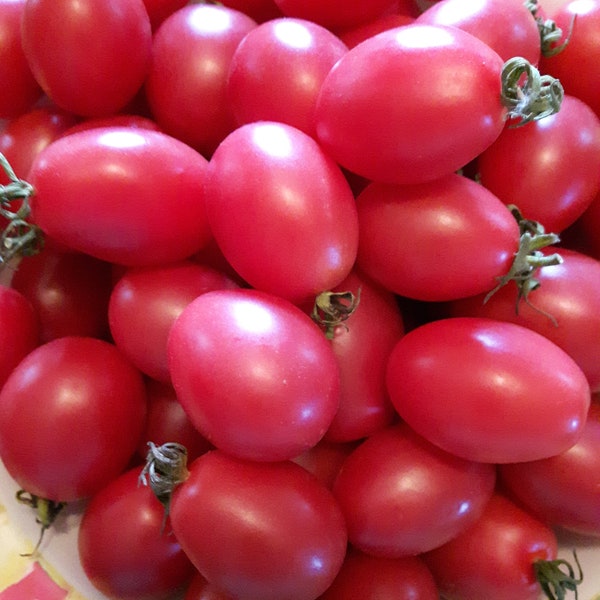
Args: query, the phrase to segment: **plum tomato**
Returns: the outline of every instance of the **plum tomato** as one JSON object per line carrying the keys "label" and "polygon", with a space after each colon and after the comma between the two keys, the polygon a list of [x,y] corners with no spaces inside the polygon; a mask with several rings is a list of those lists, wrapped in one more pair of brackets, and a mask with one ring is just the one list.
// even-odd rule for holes
{"label": "plum tomato", "polygon": [[429,322],[414,329],[401,338],[392,352],[388,363],[387,380],[391,401],[402,418],[426,439],[449,452],[471,460],[494,463],[522,462],[544,458],[561,453],[575,444],[581,436],[590,404],[590,388],[584,373],[571,357],[549,339],[530,329],[516,324],[479,317],[454,317]]}

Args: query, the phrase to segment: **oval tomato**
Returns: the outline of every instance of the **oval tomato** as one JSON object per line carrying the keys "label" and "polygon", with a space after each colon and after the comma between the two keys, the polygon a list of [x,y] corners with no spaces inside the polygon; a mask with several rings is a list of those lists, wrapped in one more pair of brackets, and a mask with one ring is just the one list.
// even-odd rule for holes
{"label": "oval tomato", "polygon": [[141,129],[111,127],[87,130],[58,139],[36,157],[28,178],[36,190],[31,202],[33,220],[50,237],[67,246],[106,261],[129,266],[139,266],[170,262],[189,257],[207,243],[210,236],[203,200],[203,188],[206,176],[207,162],[201,155],[180,141],[160,132]]}
{"label": "oval tomato", "polygon": [[173,325],[168,340],[169,365],[172,381],[178,397],[191,420],[206,438],[217,447],[233,455],[254,460],[269,461],[290,459],[316,444],[324,435],[332,420],[339,404],[340,378],[337,363],[329,342],[308,316],[288,301],[266,293],[253,290],[240,289],[207,292],[198,297],[183,310]]}
{"label": "oval tomato", "polygon": [[590,402],[590,389],[585,375],[570,356],[550,340],[531,330],[515,324],[477,317],[455,317],[431,322],[414,329],[403,337],[392,352],[388,365],[387,381],[391,399],[401,417],[423,437],[449,452],[471,460],[498,463],[529,461],[559,454],[575,444],[582,434]]}

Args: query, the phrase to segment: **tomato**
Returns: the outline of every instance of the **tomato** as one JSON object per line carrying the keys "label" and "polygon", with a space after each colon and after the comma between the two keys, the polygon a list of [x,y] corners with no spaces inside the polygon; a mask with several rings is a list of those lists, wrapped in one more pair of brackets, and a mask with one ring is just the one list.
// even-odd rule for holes
{"label": "tomato", "polygon": [[32,74],[22,49],[20,24],[26,2],[26,0],[1,0],[0,5],[0,77],[5,91],[0,98],[0,118],[5,119],[13,118],[29,110],[32,106],[42,95],[42,91]]}
{"label": "tomato", "polygon": [[273,0],[226,0],[221,4],[239,11],[249,16],[257,22],[260,23],[283,16],[281,12]]}
{"label": "tomato", "polygon": [[350,188],[340,169],[312,138],[295,127],[275,122],[258,122],[241,126],[229,135],[221,144],[210,160],[206,196],[206,208],[212,233],[223,253],[232,266],[251,286],[297,302],[313,299],[316,295],[337,285],[348,275],[355,261],[358,241],[358,222],[354,198]]}
{"label": "tomato", "polygon": [[407,14],[401,13],[386,14],[372,21],[338,33],[339,38],[345,43],[348,48],[352,48],[361,42],[375,35],[396,27],[407,25],[413,23],[415,19],[411,13]]}
{"label": "tomato", "polygon": [[151,51],[151,30],[150,21],[142,0],[79,0],[75,4],[69,0],[27,0],[22,18],[22,42],[26,58],[35,78],[45,92],[58,106],[72,113],[84,116],[103,116],[120,111],[133,99],[146,77]]}
{"label": "tomato", "polygon": [[501,465],[499,472],[504,488],[539,518],[555,527],[560,527],[583,535],[600,537],[600,481],[598,477],[600,470],[600,405],[596,402],[591,405],[589,414],[581,438],[572,448],[556,456],[531,462]]}
{"label": "tomato", "polygon": [[575,251],[562,248],[555,248],[563,258],[562,264],[542,267],[535,275],[541,286],[528,295],[529,303],[520,301],[517,309],[515,287],[508,285],[500,289],[484,304],[484,294],[451,302],[448,311],[449,316],[462,316],[485,317],[512,322],[529,328],[545,336],[559,346],[575,360],[586,376],[592,391],[600,391],[600,348],[597,342],[600,337],[600,261]]}
{"label": "tomato", "polygon": [[85,131],[89,129],[104,127],[120,127],[148,129],[156,131],[161,131],[156,122],[149,118],[134,114],[118,114],[105,117],[88,118],[68,128],[62,135],[69,135],[81,131]]}
{"label": "tomato", "polygon": [[538,560],[555,560],[557,553],[556,537],[552,530],[510,501],[499,495],[494,495],[487,504],[483,514],[472,526],[447,544],[424,555],[424,560],[432,572],[441,593],[447,600],[522,600],[539,600],[541,589],[535,577],[533,563]]}
{"label": "tomato", "polygon": [[390,397],[400,416],[423,437],[449,452],[471,460],[498,463],[530,461],[558,454],[574,445],[582,434],[590,402],[590,389],[585,375],[570,356],[550,340],[527,328],[511,323],[476,317],[456,317],[434,321],[413,329],[398,342],[390,357],[387,378]]}
{"label": "tomato", "polygon": [[347,52],[347,48],[341,40],[327,29],[312,22],[293,18],[282,18],[268,21],[248,33],[237,47],[231,61],[227,83],[227,98],[237,123],[242,124],[263,120],[283,122],[296,127],[314,137],[314,108],[322,82],[335,63]]}
{"label": "tomato", "polygon": [[124,470],[137,446],[146,411],[146,399],[143,381],[138,371],[131,366],[111,343],[92,338],[70,336],[57,339],[37,347],[24,358],[11,373],[0,393],[0,457],[13,479],[30,494],[51,500],[65,502],[91,496]]}
{"label": "tomato", "polygon": [[344,520],[337,504],[330,491],[302,467],[290,462],[262,463],[240,460],[216,450],[201,456],[190,465],[190,474],[187,480],[175,489],[171,502],[171,521],[174,533],[185,552],[203,576],[218,589],[235,597],[242,597],[247,600],[315,600],[333,581],[343,562],[347,540]]}
{"label": "tomato", "polygon": [[154,30],[168,17],[178,10],[184,7],[188,2],[188,0],[143,0],[146,9],[153,29]]}
{"label": "tomato", "polygon": [[21,261],[12,278],[11,285],[30,300],[37,313],[40,324],[40,341],[45,342],[68,335],[74,335],[107,338],[109,333],[107,312],[112,286],[112,269],[110,264],[81,253],[71,252],[64,252],[48,246],[36,256],[28,257]]}
{"label": "tomato", "polygon": [[194,572],[193,566],[181,548],[171,530],[169,521],[163,523],[164,508],[149,488],[139,485],[140,468],[135,468],[127,471],[113,480],[95,494],[85,508],[79,528],[77,541],[79,558],[84,572],[96,589],[106,596],[123,600],[156,600],[173,598],[174,593],[186,585]]}
{"label": "tomato", "polygon": [[316,444],[324,435],[332,420],[339,404],[340,378],[337,363],[329,342],[308,316],[288,301],[264,292],[242,289],[206,292],[187,305],[172,326],[168,341],[169,367],[174,388],[191,421],[212,444],[230,454],[249,459],[267,461],[290,459]]}
{"label": "tomato", "polygon": [[429,570],[420,558],[411,556],[393,559],[369,556],[352,549],[347,555],[340,571],[330,588],[321,596],[319,600],[438,600],[439,596],[436,584]]}
{"label": "tomato", "polygon": [[164,131],[190,145],[206,156],[210,156],[223,138],[235,128],[236,123],[226,96],[226,82],[233,53],[243,37],[257,25],[255,21],[241,12],[221,6],[206,4],[194,4],[179,10],[158,28],[153,39],[153,59],[145,85],[145,93],[152,115]]}
{"label": "tomato", "polygon": [[203,293],[216,289],[231,289],[239,287],[225,275],[207,267],[187,261],[152,267],[127,269],[112,290],[108,307],[108,317],[111,332],[114,342],[124,355],[144,373],[153,378],[168,384],[171,380],[168,366],[167,351],[167,340],[172,324],[187,305]]}
{"label": "tomato", "polygon": [[357,197],[360,233],[357,265],[368,275],[387,289],[405,297],[428,301],[439,301],[465,297],[493,289],[499,277],[508,272],[519,245],[519,228],[515,219],[497,197],[467,177],[452,174],[434,181],[408,186],[372,182]]}
{"label": "tomato", "polygon": [[502,60],[498,54],[482,41],[459,29],[415,23],[379,34],[354,47],[337,62],[323,82],[317,101],[315,116],[317,136],[326,151],[345,168],[372,180],[403,184],[423,182],[454,172],[476,157],[496,139],[503,129],[507,112],[500,100]]}
{"label": "tomato", "polygon": [[26,355],[39,344],[39,323],[37,314],[28,299],[18,291],[0,284],[0,390],[12,371]]}
{"label": "tomato", "polygon": [[116,127],[107,127],[80,132],[57,140],[36,157],[28,178],[36,190],[32,202],[32,218],[47,235],[72,248],[106,261],[129,266],[141,266],[176,261],[190,256],[204,245],[210,237],[203,201],[203,191],[208,163],[200,154],[176,139],[157,131]]}
{"label": "tomato", "polygon": [[464,460],[437,448],[419,436],[404,423],[376,432],[354,450],[344,463],[332,489],[339,503],[347,523],[349,540],[353,547],[373,556],[395,558],[420,554],[444,544],[473,524],[479,517],[494,488],[496,471],[492,465]]}
{"label": "tomato", "polygon": [[538,221],[549,231],[558,233],[576,221],[583,213],[600,190],[600,118],[583,102],[572,96],[565,95],[559,113],[518,128],[507,128],[491,146],[481,154],[477,161],[481,183],[505,203],[516,205],[526,218]]}
{"label": "tomato", "polygon": [[430,7],[417,18],[417,23],[451,26],[457,27],[474,35],[486,43],[506,61],[516,56],[524,57],[532,64],[536,64],[540,61],[541,45],[540,33],[534,16],[521,0],[485,0],[466,4],[460,0],[443,0]]}
{"label": "tomato", "polygon": [[184,600],[234,600],[231,596],[215,588],[215,586],[209,582],[198,572],[196,572],[193,577],[185,593]]}

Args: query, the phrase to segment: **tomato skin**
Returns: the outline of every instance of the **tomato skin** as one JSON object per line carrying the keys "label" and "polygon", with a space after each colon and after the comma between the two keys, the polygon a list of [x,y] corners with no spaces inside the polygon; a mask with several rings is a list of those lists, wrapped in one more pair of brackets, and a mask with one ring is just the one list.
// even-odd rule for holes
{"label": "tomato skin", "polygon": [[231,596],[215,588],[215,586],[209,582],[198,572],[196,572],[193,577],[190,584],[185,593],[184,600],[234,600]]}
{"label": "tomato skin", "polygon": [[215,450],[201,456],[190,465],[190,476],[173,494],[170,513],[173,530],[183,549],[203,576],[224,593],[250,600],[315,600],[331,583],[343,563],[347,542],[345,523],[339,508],[331,493],[307,471],[292,462],[262,463],[237,459]]}
{"label": "tomato skin", "polygon": [[233,289],[239,287],[225,275],[213,269],[191,262],[189,260],[152,267],[130,268],[120,278],[112,290],[108,307],[108,318],[113,339],[118,348],[144,373],[152,378],[169,384],[171,380],[169,371],[167,353],[167,341],[172,324],[187,305],[200,295],[214,289]]}
{"label": "tomato skin", "polygon": [[548,232],[558,233],[576,221],[591,203],[600,190],[600,119],[588,105],[573,96],[565,95],[559,113],[521,127],[505,129],[496,141],[478,157],[477,161],[481,183],[505,203],[516,205],[525,217],[540,222]]}
{"label": "tomato skin", "polygon": [[436,584],[430,571],[419,557],[408,556],[397,559],[389,559],[370,556],[350,548],[342,567],[331,587],[318,600],[438,600],[439,596]]}
{"label": "tomato skin", "polygon": [[539,518],[553,527],[558,527],[587,536],[600,537],[600,482],[598,476],[600,472],[600,405],[593,401],[581,438],[573,447],[556,456],[532,462],[500,465],[499,475],[505,489],[531,512]]}
{"label": "tomato skin", "polygon": [[470,460],[495,463],[522,462],[556,455],[574,445],[582,434],[590,402],[590,389],[585,375],[570,356],[548,339],[530,329],[511,323],[476,317],[454,317],[431,322],[412,330],[401,339],[393,350],[388,363],[387,380],[391,400],[401,417],[422,436],[447,451]]}
{"label": "tomato skin", "polygon": [[47,95],[61,108],[80,116],[102,116],[115,113],[124,108],[133,98],[142,85],[149,64],[151,47],[151,30],[150,21],[142,0],[82,0],[74,4],[68,0],[27,0],[22,19],[22,40],[25,56],[36,79]]}
{"label": "tomato skin", "polygon": [[173,597],[174,593],[185,586],[194,572],[192,565],[172,533],[169,520],[162,531],[164,508],[148,487],[139,485],[138,479],[141,469],[135,468],[127,471],[110,482],[94,495],[85,508],[79,528],[77,538],[79,558],[85,573],[95,587],[105,596],[122,600],[166,600]]}
{"label": "tomato skin", "polygon": [[527,327],[546,337],[559,346],[575,360],[587,377],[592,392],[600,391],[600,348],[596,342],[600,337],[600,290],[598,286],[600,279],[600,261],[575,251],[563,248],[553,248],[548,253],[557,251],[563,259],[563,264],[548,266],[538,270],[535,276],[541,285],[528,296],[532,307],[521,301],[516,311],[516,288],[511,284],[500,289],[484,304],[484,294],[451,302],[448,306],[448,316],[457,317],[466,316],[490,318],[510,322]]}
{"label": "tomato skin", "polygon": [[207,292],[198,297],[185,308],[172,326],[168,341],[169,368],[177,395],[192,422],[211,443],[235,456],[259,461],[288,460],[313,446],[323,437],[337,410],[340,390],[339,371],[330,343],[308,316],[284,299],[256,290],[239,289]]}
{"label": "tomato skin", "polygon": [[466,461],[441,450],[420,437],[405,424],[399,424],[376,432],[354,450],[343,465],[332,489],[347,522],[349,540],[352,546],[372,556],[395,558],[419,554],[444,544],[476,521],[493,491],[496,477],[494,467],[488,464]]}
{"label": "tomato skin", "polygon": [[394,12],[395,13],[386,14],[374,20],[338,33],[338,37],[345,43],[348,48],[352,48],[361,42],[377,34],[393,28],[410,24],[416,20],[412,13],[407,14]]}
{"label": "tomato skin", "polygon": [[[500,102],[502,58],[483,42],[458,28],[424,25],[415,23],[379,34],[351,49],[331,70],[322,85],[315,110],[315,120],[318,139],[326,151],[345,168],[374,181],[409,184],[432,180],[456,171],[476,157],[494,141],[503,129],[506,110]],[[389,81],[398,82],[397,88],[390,92]]]}
{"label": "tomato skin", "polygon": [[532,565],[535,560],[555,560],[557,553],[556,537],[552,530],[506,498],[495,493],[489,501],[480,519],[471,527],[443,546],[422,556],[432,572],[441,593],[448,600],[514,600],[539,600],[541,589],[535,578]]}
{"label": "tomato skin", "polygon": [[66,502],[90,496],[123,471],[137,446],[146,412],[146,398],[142,377],[111,343],[91,338],[68,336],[40,345],[26,356],[13,371],[0,392],[0,456],[11,476],[29,493],[47,499]]}
{"label": "tomato skin", "polygon": [[183,8],[188,2],[188,0],[143,0],[147,12],[150,20],[153,31],[155,31],[164,20],[178,10]]}
{"label": "tomato skin", "polygon": [[[265,120],[287,123],[314,137],[314,109],[321,84],[333,65],[347,52],[347,48],[341,40],[326,28],[309,21],[289,17],[269,21],[260,25],[248,33],[237,47],[231,61],[227,82],[227,98],[236,120],[239,125],[256,121]],[[265,85],[265,81],[277,82],[271,85]]]}
{"label": "tomato skin", "polygon": [[57,140],[36,157],[28,178],[36,191],[31,203],[33,220],[46,234],[71,248],[109,262],[129,266],[143,266],[176,261],[189,257],[206,243],[210,237],[203,201],[203,189],[208,163],[200,154],[176,139],[157,131],[116,127],[108,127],[79,132]]}
{"label": "tomato skin", "polygon": [[360,234],[357,263],[361,270],[388,290],[405,297],[428,301],[442,301],[470,296],[493,289],[497,283],[497,278],[508,272],[519,244],[519,228],[514,218],[498,198],[477,183],[460,175],[452,174],[433,181],[409,186],[372,182],[360,193],[357,200]]}
{"label": "tomato skin", "polygon": [[227,136],[210,160],[206,196],[206,209],[212,233],[223,253],[232,266],[252,287],[269,292],[298,303],[313,299],[316,295],[337,285],[348,275],[355,261],[358,242],[358,222],[354,197],[348,183],[339,168],[311,137],[293,126],[274,122],[259,122],[243,125]]}
{"label": "tomato skin", "polygon": [[26,355],[39,344],[39,323],[37,315],[32,305],[26,297],[19,291],[0,284],[0,390],[12,371]]}
{"label": "tomato skin", "polygon": [[159,27],[153,38],[153,58],[144,90],[152,115],[165,132],[195,148],[205,156],[209,157],[218,145],[237,126],[227,97],[227,79],[232,57],[239,43],[257,24],[253,19],[238,11],[222,6],[196,4],[185,7],[174,14]]}

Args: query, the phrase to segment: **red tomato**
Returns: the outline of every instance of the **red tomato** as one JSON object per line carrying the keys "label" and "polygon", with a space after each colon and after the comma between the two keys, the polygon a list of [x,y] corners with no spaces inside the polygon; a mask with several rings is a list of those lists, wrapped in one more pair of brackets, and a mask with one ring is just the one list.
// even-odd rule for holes
{"label": "red tomato", "polygon": [[146,9],[153,29],[154,30],[168,17],[178,10],[182,8],[188,4],[188,0],[143,0]]}
{"label": "red tomato", "polygon": [[191,579],[194,569],[172,532],[168,519],[163,529],[164,507],[147,487],[139,485],[140,468],[135,468],[128,471],[113,480],[95,494],[85,508],[78,532],[78,553],[83,570],[96,589],[106,596],[123,600],[168,600]]}
{"label": "red tomato", "polygon": [[535,577],[533,563],[538,560],[555,560],[557,552],[557,540],[552,530],[504,497],[495,494],[487,504],[483,514],[474,525],[443,546],[424,555],[425,562],[431,570],[443,597],[448,600],[525,600],[538,600],[542,591]]}
{"label": "red tomato", "polygon": [[0,284],[0,390],[12,371],[28,353],[34,349],[39,343],[39,326],[38,317],[33,307],[27,298],[18,291]]}
{"label": "red tomato", "polygon": [[505,203],[516,205],[526,218],[540,222],[548,232],[560,232],[580,217],[600,190],[600,119],[586,104],[574,97],[565,95],[559,113],[521,127],[505,129],[499,137],[477,160],[481,183]]}
{"label": "red tomato", "polygon": [[511,323],[476,317],[456,317],[431,322],[414,329],[403,337],[392,352],[388,365],[388,387],[391,399],[401,417],[426,439],[449,452],[471,460],[500,463],[534,460],[558,454],[573,446],[582,434],[590,402],[590,387],[584,374],[571,357],[550,340],[527,328]]}
{"label": "red tomato", "polygon": [[373,182],[367,186],[357,197],[360,233],[357,264],[368,275],[387,289],[405,297],[428,301],[441,301],[470,296],[493,289],[499,277],[508,272],[519,245],[519,228],[515,219],[498,198],[474,181],[454,174],[430,182],[409,186],[403,186]]}
{"label": "red tomato", "polygon": [[430,571],[420,558],[411,556],[393,559],[369,556],[352,549],[347,555],[341,569],[333,583],[319,600],[438,600],[439,596],[436,584]]}
{"label": "red tomato", "polygon": [[293,125],[315,138],[314,109],[321,84],[334,64],[347,52],[347,48],[341,40],[328,30],[312,22],[293,18],[282,18],[269,21],[249,32],[239,44],[232,58],[227,83],[227,98],[238,125],[263,120],[276,121]]}
{"label": "red tomato", "polygon": [[151,43],[151,30],[150,21],[142,0],[79,0],[75,4],[69,0],[27,0],[22,19],[22,42],[26,58],[36,79],[46,93],[57,105],[70,112],[85,116],[99,116],[115,113],[122,109],[132,100],[144,81],[150,61]]}
{"label": "red tomato", "polygon": [[352,48],[361,42],[375,35],[396,27],[407,25],[413,23],[415,19],[411,14],[396,13],[386,14],[372,21],[338,33],[339,38],[345,43],[348,48]]}
{"label": "red tomato", "polygon": [[112,268],[110,264],[84,254],[57,250],[49,246],[37,255],[28,257],[21,261],[12,278],[11,285],[30,300],[37,313],[40,323],[40,341],[45,342],[68,335],[74,335],[103,338],[107,338],[109,333],[107,312],[112,286]]}
{"label": "red tomato", "polygon": [[20,24],[26,0],[0,0],[0,77],[4,90],[0,97],[0,119],[13,118],[29,110],[36,100],[41,97],[42,91],[32,74],[22,49]]}
{"label": "red tomato", "polygon": [[104,127],[120,127],[148,129],[156,131],[160,130],[156,122],[149,118],[134,114],[118,114],[107,117],[99,117],[86,119],[68,128],[62,135],[68,135],[90,129]]}
{"label": "red tomato", "polygon": [[539,62],[541,49],[540,33],[535,18],[522,0],[486,0],[466,3],[462,0],[443,0],[430,7],[418,17],[417,23],[457,27],[474,35],[490,46],[494,50],[506,61],[516,56],[522,56],[535,66]]}
{"label": "red tomato", "polygon": [[81,337],[63,337],[40,346],[27,355],[11,373],[0,393],[0,456],[7,470],[23,489],[36,496],[56,501],[67,502],[92,495],[123,471],[137,446],[146,411],[146,398],[142,377],[112,344],[97,339]]}
{"label": "red tomato", "polygon": [[515,323],[529,328],[545,336],[559,346],[575,360],[586,376],[592,391],[600,391],[600,346],[597,342],[600,337],[600,261],[575,251],[562,248],[558,249],[564,263],[541,268],[535,276],[541,285],[528,296],[530,304],[520,301],[517,312],[515,287],[508,285],[500,289],[484,304],[484,294],[452,302],[449,306],[449,316],[463,316],[486,317]]}
{"label": "red tomato", "polygon": [[140,266],[170,262],[189,257],[207,243],[210,236],[203,201],[203,188],[206,177],[207,161],[200,154],[176,139],[156,131],[129,128],[109,127],[80,132],[57,140],[36,157],[28,179],[36,190],[32,202],[32,218],[47,235],[72,248],[106,261],[129,266]]}
{"label": "red tomato", "polygon": [[572,448],[556,456],[536,461],[530,462],[501,465],[499,473],[503,484],[508,491],[539,518],[555,527],[560,527],[583,535],[600,537],[600,405],[596,402],[591,405],[587,421],[580,439]]}
{"label": "red tomato", "polygon": [[370,555],[391,558],[415,555],[435,548],[447,542],[473,524],[479,517],[494,488],[496,471],[492,465],[467,461],[442,451],[416,434],[405,423],[376,432],[353,451],[342,466],[333,488],[347,523],[349,542],[356,548]]}
{"label": "red tomato", "polygon": [[226,97],[226,81],[233,53],[244,36],[257,25],[255,21],[241,12],[221,6],[206,4],[193,4],[178,11],[159,27],[153,38],[153,60],[145,85],[145,92],[152,115],[164,131],[195,148],[206,156],[210,156],[223,138],[235,128],[236,123]]}
{"label": "red tomato", "polygon": [[258,291],[241,289],[208,292],[198,297],[185,308],[173,325],[168,340],[169,365],[173,384],[179,399],[194,425],[217,447],[233,455],[256,460],[284,460],[292,458],[314,445],[323,437],[338,408],[340,386],[338,366],[329,342],[308,316],[286,300]]}
{"label": "red tomato", "polygon": [[212,232],[224,255],[234,268],[251,286],[297,302],[312,300],[319,293],[337,286],[349,273],[355,261],[358,241],[358,222],[353,194],[340,169],[312,138],[298,129],[285,124],[272,122],[258,122],[245,125],[232,132],[221,144],[210,161],[206,197],[206,208]]}
{"label": "red tomato", "polygon": [[283,16],[281,12],[273,0],[226,0],[221,4],[239,11],[249,16],[257,22],[260,23]]}
{"label": "red tomato", "polygon": [[145,268],[128,269],[120,278],[113,288],[108,307],[108,316],[111,334],[116,345],[142,372],[153,378],[166,383],[171,381],[167,356],[167,339],[172,325],[184,308],[196,298],[207,291],[218,289],[233,289],[239,286],[223,274],[210,268],[188,261]]}
{"label": "red tomato", "polygon": [[346,550],[347,536],[343,517],[333,496],[322,484],[303,468],[291,462],[261,463],[239,460],[216,450],[203,455],[191,464],[189,478],[175,490],[171,502],[171,521],[174,533],[187,555],[206,579],[223,592],[249,600],[314,600],[329,587],[341,567]]}
{"label": "red tomato", "polygon": [[190,584],[185,593],[184,600],[235,600],[229,595],[219,590],[198,572],[196,572],[193,577]]}
{"label": "red tomato", "polygon": [[[457,28],[413,24],[379,34],[354,47],[339,60],[323,82],[317,102],[315,117],[317,135],[325,150],[344,167],[369,179],[394,183],[418,183],[452,173],[476,157],[494,141],[503,129],[507,112],[500,100],[503,59],[484,42]],[[389,82],[399,82],[392,89]]]}

